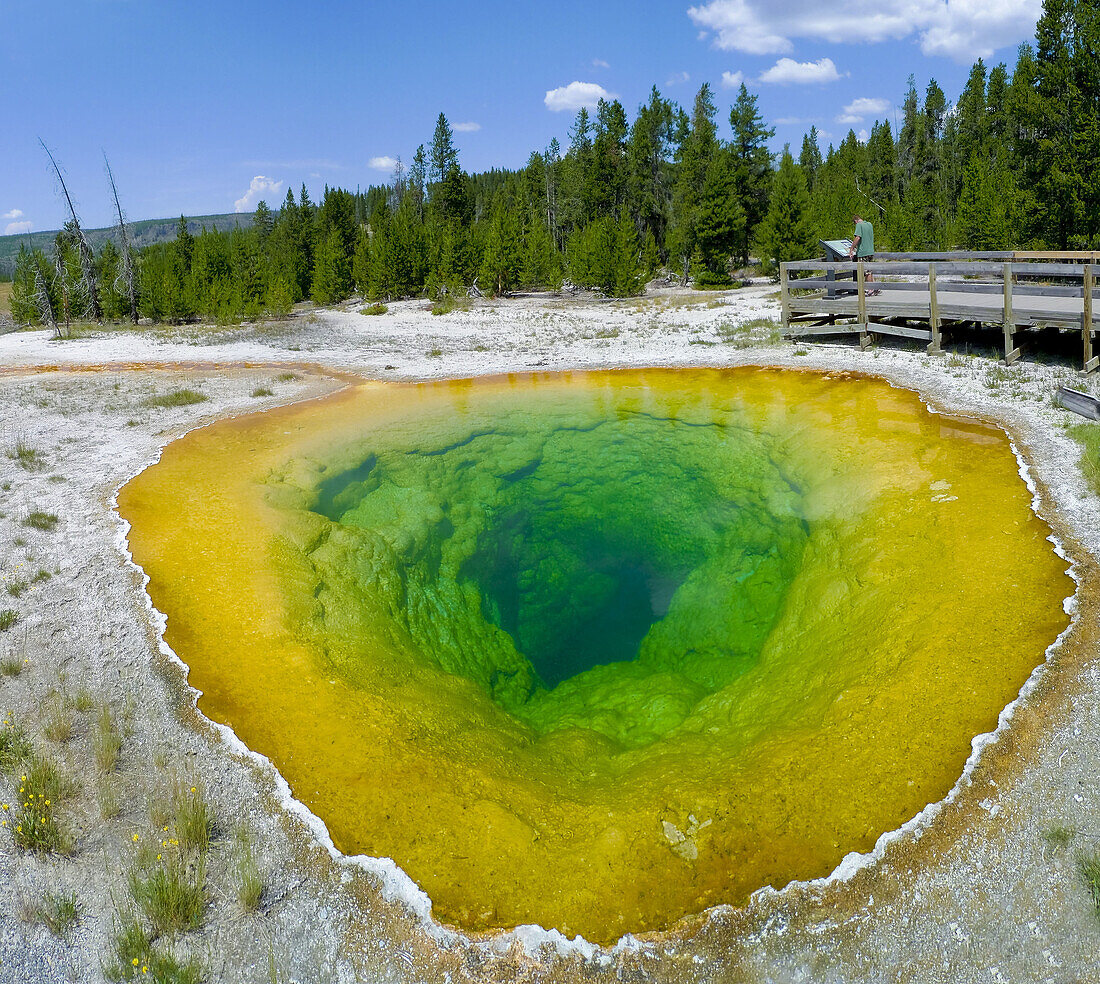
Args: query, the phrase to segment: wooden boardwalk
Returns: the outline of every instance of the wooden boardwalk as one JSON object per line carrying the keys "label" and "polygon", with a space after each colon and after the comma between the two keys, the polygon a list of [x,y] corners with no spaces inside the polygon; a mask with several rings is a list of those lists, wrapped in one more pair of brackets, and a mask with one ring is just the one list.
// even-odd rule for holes
{"label": "wooden boardwalk", "polygon": [[865,349],[879,334],[925,340],[930,354],[940,354],[945,337],[957,326],[996,326],[1003,334],[1006,365],[1021,357],[1015,340],[1016,331],[1042,325],[1081,333],[1084,373],[1100,366],[1100,359],[1093,354],[1095,333],[1100,329],[1100,307],[1095,296],[1096,276],[1100,269],[1100,253],[897,253],[879,254],[873,262],[798,261],[781,264],[781,298],[785,333],[790,337],[855,333]]}

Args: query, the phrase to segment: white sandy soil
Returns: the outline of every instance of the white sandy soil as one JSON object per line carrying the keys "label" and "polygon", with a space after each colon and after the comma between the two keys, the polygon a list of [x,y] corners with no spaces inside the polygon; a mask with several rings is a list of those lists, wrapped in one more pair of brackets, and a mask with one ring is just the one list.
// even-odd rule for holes
{"label": "white sandy soil", "polygon": [[[778,340],[775,287],[761,284],[717,296],[668,291],[625,302],[542,297],[487,301],[436,318],[421,301],[393,304],[384,316],[363,317],[356,302],[334,311],[304,311],[283,323],[232,328],[108,329],[58,343],[42,331],[0,334],[0,607],[18,611],[19,623],[0,635],[0,660],[18,661],[23,672],[0,678],[0,702],[76,780],[79,791],[66,811],[78,838],[71,858],[26,856],[0,828],[0,982],[101,981],[116,912],[125,911],[134,839],[155,836],[149,817],[178,779],[203,785],[219,819],[206,873],[210,891],[204,928],[165,944],[202,959],[211,982],[495,981],[1053,982],[1100,981],[1100,922],[1077,870],[1078,856],[1100,848],[1100,676],[1098,636],[1100,501],[1088,491],[1077,464],[1081,448],[1064,433],[1076,419],[1051,402],[1057,384],[1097,389],[1096,380],[1079,380],[1070,361],[1031,359],[1005,370],[987,355],[926,356],[918,345],[883,345],[863,354],[850,342],[806,344]],[[982,741],[948,803],[930,808],[903,832],[882,837],[873,857],[850,858],[829,881],[758,892],[741,910],[721,906],[669,932],[607,950],[530,928],[473,939],[432,922],[428,901],[392,863],[344,860],[331,851],[322,824],[295,808],[275,771],[197,713],[183,667],[163,650],[140,572],[130,564],[113,498],[120,485],[156,459],[166,442],[211,420],[333,391],[349,373],[372,378],[414,379],[620,366],[736,366],[744,363],[872,373],[918,391],[932,407],[994,420],[1009,431],[1036,487],[1037,507],[1054,528],[1080,581],[1074,625],[1003,717],[995,741]],[[73,700],[81,689],[109,705],[126,730],[118,771],[97,777],[89,741],[95,711],[69,707],[75,735],[60,744],[44,737],[50,691]],[[250,827],[266,885],[259,912],[247,914],[236,901],[234,829]],[[83,915],[68,941],[57,939],[27,914],[47,891],[76,893]],[[168,410],[145,406],[147,397],[184,387],[200,390],[208,401]],[[22,521],[36,508],[59,515],[56,531],[31,530]],[[53,575],[14,597],[4,587],[41,569]],[[40,451],[42,464],[28,471],[12,455],[18,443]],[[106,787],[119,798],[118,815],[105,820],[96,801]],[[1057,827],[1074,831],[1065,845],[1048,836]]]}

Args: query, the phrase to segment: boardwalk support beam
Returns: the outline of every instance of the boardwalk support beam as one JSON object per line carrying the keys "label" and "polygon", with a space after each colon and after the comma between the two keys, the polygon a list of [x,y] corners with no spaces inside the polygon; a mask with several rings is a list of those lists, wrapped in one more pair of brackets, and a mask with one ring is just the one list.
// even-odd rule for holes
{"label": "boardwalk support beam", "polygon": [[1083,277],[1083,305],[1082,326],[1084,363],[1082,375],[1086,375],[1100,366],[1100,358],[1093,356],[1092,335],[1093,305],[1094,271],[1092,265],[1086,265]]}
{"label": "boardwalk support beam", "polygon": [[789,285],[789,277],[787,265],[784,261],[781,265],[780,289],[782,325],[784,334],[789,331],[791,316],[790,308]]}
{"label": "boardwalk support beam", "polygon": [[871,346],[873,339],[868,332],[868,326],[866,304],[865,267],[861,260],[857,266],[857,288],[858,292],[857,309],[857,314],[860,331],[859,339],[861,351],[864,351]]}
{"label": "boardwalk support beam", "polygon": [[929,307],[929,317],[932,340],[927,347],[928,354],[939,355],[943,354],[940,322],[936,283],[936,272],[934,264],[930,262],[928,266],[928,281],[930,302]]}
{"label": "boardwalk support beam", "polygon": [[1012,293],[1013,278],[1012,263],[1004,263],[1003,268],[1003,320],[1005,351],[1004,365],[1009,366],[1020,358],[1020,349],[1013,346],[1013,339],[1014,331]]}

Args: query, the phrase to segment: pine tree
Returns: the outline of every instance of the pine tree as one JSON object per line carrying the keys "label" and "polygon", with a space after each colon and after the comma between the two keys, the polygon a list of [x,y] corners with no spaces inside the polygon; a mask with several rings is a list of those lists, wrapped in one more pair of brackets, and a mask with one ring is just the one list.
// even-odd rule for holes
{"label": "pine tree", "polygon": [[532,289],[557,289],[561,283],[561,269],[556,248],[550,231],[540,217],[532,216],[529,220],[525,231],[522,270],[522,281],[525,286]]}
{"label": "pine tree", "polygon": [[313,300],[319,304],[332,304],[346,298],[350,292],[350,265],[339,230],[333,227],[318,245],[316,256],[312,290]]}
{"label": "pine tree", "polygon": [[[815,125],[811,125],[811,129],[804,137],[799,160],[799,164],[805,176],[809,189],[812,191],[817,173],[823,162],[819,142],[819,136]],[[893,157],[893,146],[891,140],[891,160]]]}
{"label": "pine tree", "polygon": [[429,175],[434,182],[440,182],[444,181],[451,169],[458,166],[458,156],[453,141],[453,132],[444,114],[441,112],[438,117],[428,157]]}
{"label": "pine tree", "polygon": [[795,161],[786,146],[772,187],[769,210],[758,231],[759,252],[770,272],[777,272],[781,262],[809,258],[815,247],[815,237],[810,215],[810,198],[803,170]]}
{"label": "pine tree", "polygon": [[604,286],[604,292],[610,296],[621,297],[633,296],[642,292],[644,287],[640,262],[640,248],[636,227],[628,211],[623,209],[615,229],[613,243],[611,276]]}
{"label": "pine tree", "polygon": [[731,152],[724,150],[715,154],[708,167],[702,191],[696,211],[695,230],[696,245],[701,255],[704,273],[695,277],[698,286],[705,287],[730,285],[729,262],[732,254],[741,246],[746,226],[746,216],[741,204]]}
{"label": "pine tree", "polygon": [[482,258],[480,276],[495,296],[502,296],[512,290],[518,279],[520,272],[519,233],[515,213],[509,202],[501,200],[494,212]]}
{"label": "pine tree", "polygon": [[742,265],[748,262],[749,245],[754,229],[766,214],[772,171],[772,158],[767,143],[775,133],[774,128],[766,127],[757,109],[757,97],[750,94],[743,82],[729,117],[734,136],[731,144],[734,178],[739,203],[746,219],[738,236],[738,251]]}
{"label": "pine tree", "polygon": [[275,219],[265,200],[259,200],[254,214],[252,227],[261,245],[265,244],[274,229]]}

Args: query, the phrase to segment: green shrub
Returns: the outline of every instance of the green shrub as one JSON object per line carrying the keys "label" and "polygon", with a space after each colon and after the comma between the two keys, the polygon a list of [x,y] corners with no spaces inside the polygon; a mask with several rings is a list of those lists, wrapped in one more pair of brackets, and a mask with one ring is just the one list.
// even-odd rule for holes
{"label": "green shrub", "polygon": [[150,397],[143,401],[143,405],[151,407],[178,407],[192,405],[207,401],[209,397],[202,393],[192,389],[185,388],[171,391],[167,393]]}
{"label": "green shrub", "polygon": [[59,521],[59,517],[55,514],[46,512],[39,510],[35,510],[28,514],[23,521],[23,525],[32,528],[42,531],[53,531]]}
{"label": "green shrub", "polygon": [[1070,436],[1082,444],[1084,450],[1079,463],[1087,482],[1095,494],[1100,495],[1100,424],[1093,423],[1075,425],[1069,428],[1068,432]]}

